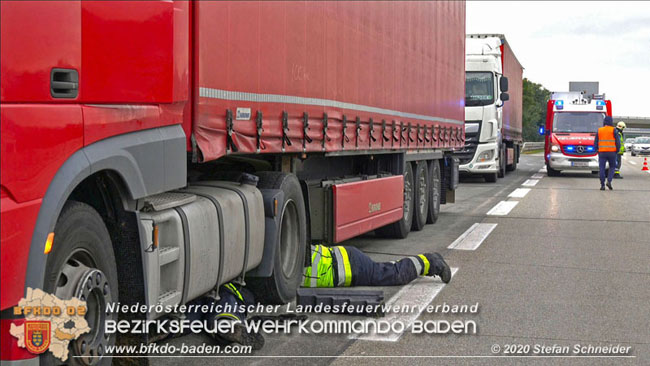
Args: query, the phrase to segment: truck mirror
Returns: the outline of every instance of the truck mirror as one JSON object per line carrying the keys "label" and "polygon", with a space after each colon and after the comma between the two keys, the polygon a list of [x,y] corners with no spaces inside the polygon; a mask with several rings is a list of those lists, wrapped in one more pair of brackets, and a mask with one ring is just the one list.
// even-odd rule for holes
{"label": "truck mirror", "polygon": [[502,102],[508,101],[509,99],[509,94],[504,92],[500,94],[500,98]]}
{"label": "truck mirror", "polygon": [[508,78],[504,76],[503,75],[500,79],[500,88],[501,92],[507,92],[508,90]]}

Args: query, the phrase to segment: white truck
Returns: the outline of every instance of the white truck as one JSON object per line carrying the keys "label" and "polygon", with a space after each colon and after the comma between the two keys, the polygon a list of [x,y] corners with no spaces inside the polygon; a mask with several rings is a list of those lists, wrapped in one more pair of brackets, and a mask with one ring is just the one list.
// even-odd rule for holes
{"label": "white truck", "polygon": [[505,175],[506,170],[515,170],[523,142],[522,135],[522,78],[523,68],[509,46],[503,34],[469,34],[466,41],[465,128],[466,139],[464,147],[455,151],[456,156],[460,159],[460,173],[481,175],[490,183]]}

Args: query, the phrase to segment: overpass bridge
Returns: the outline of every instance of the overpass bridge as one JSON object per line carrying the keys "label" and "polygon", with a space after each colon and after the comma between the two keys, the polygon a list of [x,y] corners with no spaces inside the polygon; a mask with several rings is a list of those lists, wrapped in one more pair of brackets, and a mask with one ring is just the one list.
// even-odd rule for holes
{"label": "overpass bridge", "polygon": [[613,118],[615,124],[621,121],[625,122],[627,127],[625,131],[625,137],[634,137],[644,135],[650,136],[650,117],[624,116],[614,116]]}

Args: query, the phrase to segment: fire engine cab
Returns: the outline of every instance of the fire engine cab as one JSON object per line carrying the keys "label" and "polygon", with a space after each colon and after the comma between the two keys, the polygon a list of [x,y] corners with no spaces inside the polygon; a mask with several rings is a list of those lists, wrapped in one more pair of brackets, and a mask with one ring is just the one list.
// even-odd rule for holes
{"label": "fire engine cab", "polygon": [[597,152],[594,146],[594,141],[598,128],[602,127],[604,118],[612,115],[611,101],[605,99],[605,94],[586,96],[581,92],[553,92],[547,104],[547,112],[545,132],[545,159],[548,176],[558,176],[561,171],[598,171],[598,161]]}

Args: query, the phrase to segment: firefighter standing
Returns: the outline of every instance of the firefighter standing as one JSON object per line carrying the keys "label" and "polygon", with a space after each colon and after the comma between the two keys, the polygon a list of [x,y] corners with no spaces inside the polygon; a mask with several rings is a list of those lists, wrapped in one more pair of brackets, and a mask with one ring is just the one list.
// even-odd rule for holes
{"label": "firefighter standing", "polygon": [[611,116],[606,116],[603,121],[604,126],[598,129],[594,143],[595,148],[598,152],[599,164],[599,176],[601,184],[600,190],[605,190],[605,180],[606,164],[608,165],[609,169],[607,176],[607,186],[611,191],[613,188],[611,184],[616,166],[617,157],[621,142],[618,130],[613,125],[613,120]]}
{"label": "firefighter standing", "polygon": [[620,174],[620,169],[622,165],[622,158],[625,152],[625,148],[624,141],[623,131],[626,127],[626,126],[625,122],[621,121],[620,120],[617,124],[616,129],[618,130],[620,143],[620,147],[618,151],[617,160],[617,164],[614,176],[614,178],[618,179],[622,179],[623,178]]}

